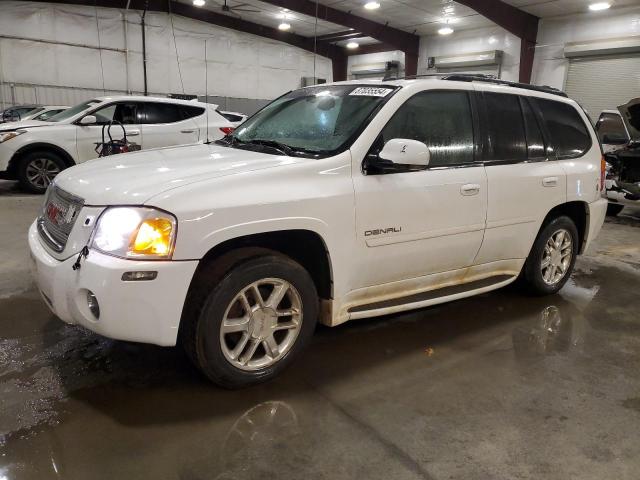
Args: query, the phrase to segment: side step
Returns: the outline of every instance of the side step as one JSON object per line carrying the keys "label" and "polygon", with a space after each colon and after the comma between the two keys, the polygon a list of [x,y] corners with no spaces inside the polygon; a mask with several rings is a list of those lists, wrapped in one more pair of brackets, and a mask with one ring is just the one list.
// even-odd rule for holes
{"label": "side step", "polygon": [[374,316],[387,314],[424,307],[435,304],[470,296],[499,288],[506,285],[516,279],[518,276],[506,275],[498,275],[461,284],[453,285],[393,299],[374,302],[353,307],[348,310],[350,319],[364,318]]}

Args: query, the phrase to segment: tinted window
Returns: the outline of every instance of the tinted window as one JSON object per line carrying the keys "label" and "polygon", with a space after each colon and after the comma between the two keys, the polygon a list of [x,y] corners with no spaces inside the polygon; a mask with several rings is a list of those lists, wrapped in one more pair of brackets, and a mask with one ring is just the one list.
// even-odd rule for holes
{"label": "tinted window", "polygon": [[533,111],[526,97],[521,97],[521,105],[523,110],[528,158],[538,158],[545,157],[545,147],[542,133],[539,126]]}
{"label": "tinted window", "polygon": [[558,157],[577,157],[584,153],[591,145],[591,140],[587,129],[584,122],[575,108],[569,104],[555,101],[537,98],[536,100],[541,110],[552,145],[555,150]]}
{"label": "tinted window", "polygon": [[182,115],[180,111],[179,105],[154,102],[149,102],[144,104],[146,117],[145,123],[149,124],[172,123],[177,122],[182,120]]}
{"label": "tinted window", "polygon": [[119,122],[123,124],[135,124],[139,123],[138,118],[138,106],[134,103],[119,103],[107,105],[92,114],[96,116],[97,124],[107,124],[113,121]]}
{"label": "tinted window", "polygon": [[606,143],[603,139],[605,135],[617,139],[628,139],[627,133],[621,115],[610,113],[603,113],[598,120],[596,127],[596,131],[601,142]]}
{"label": "tinted window", "polygon": [[484,97],[486,105],[490,146],[492,150],[490,160],[523,160],[527,158],[527,149],[524,124],[520,104],[519,97],[514,95],[485,92]]}
{"label": "tinted window", "polygon": [[397,111],[383,130],[381,135],[382,145],[393,138],[402,138],[418,140],[426,144],[431,154],[430,165],[434,166],[458,164],[472,162],[474,158],[474,144],[471,109],[468,94],[464,92],[450,91],[432,91],[417,94],[405,102]]}
{"label": "tinted window", "polygon": [[180,108],[182,119],[186,119],[195,117],[201,115],[205,112],[205,109],[201,107],[191,106],[182,105]]}
{"label": "tinted window", "polygon": [[233,114],[219,112],[220,114],[228,120],[232,122],[236,122],[241,121],[243,117]]}

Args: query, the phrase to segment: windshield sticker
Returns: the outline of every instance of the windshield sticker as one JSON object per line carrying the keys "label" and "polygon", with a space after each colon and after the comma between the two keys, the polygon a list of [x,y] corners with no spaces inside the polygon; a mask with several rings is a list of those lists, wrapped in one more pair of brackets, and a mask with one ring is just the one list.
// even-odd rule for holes
{"label": "windshield sticker", "polygon": [[380,97],[384,97],[390,93],[393,89],[388,88],[372,87],[358,87],[348,94],[351,96],[367,96]]}

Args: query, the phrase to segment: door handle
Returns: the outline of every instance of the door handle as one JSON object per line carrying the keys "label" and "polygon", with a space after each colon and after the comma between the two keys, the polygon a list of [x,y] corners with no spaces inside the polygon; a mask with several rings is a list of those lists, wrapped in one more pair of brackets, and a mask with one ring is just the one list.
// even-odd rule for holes
{"label": "door handle", "polygon": [[187,134],[190,133],[194,133],[195,131],[195,129],[185,129],[181,130],[181,133]]}
{"label": "door handle", "polygon": [[141,133],[140,132],[139,130],[129,130],[131,131],[126,131],[126,135],[129,136],[137,136]]}
{"label": "door handle", "polygon": [[542,180],[543,187],[553,187],[558,185],[558,177],[547,177]]}
{"label": "door handle", "polygon": [[478,194],[480,190],[480,185],[478,184],[466,184],[461,187],[460,191],[462,195],[469,196]]}

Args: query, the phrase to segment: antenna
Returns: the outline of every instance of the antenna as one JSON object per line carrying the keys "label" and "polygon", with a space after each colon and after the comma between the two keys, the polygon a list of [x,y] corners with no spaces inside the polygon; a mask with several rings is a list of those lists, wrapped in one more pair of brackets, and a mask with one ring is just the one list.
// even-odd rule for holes
{"label": "antenna", "polygon": [[205,103],[207,104],[206,111],[206,139],[205,143],[209,144],[209,108],[210,108],[208,100],[208,74],[207,51],[207,39],[205,39],[204,46],[204,50],[205,72]]}

